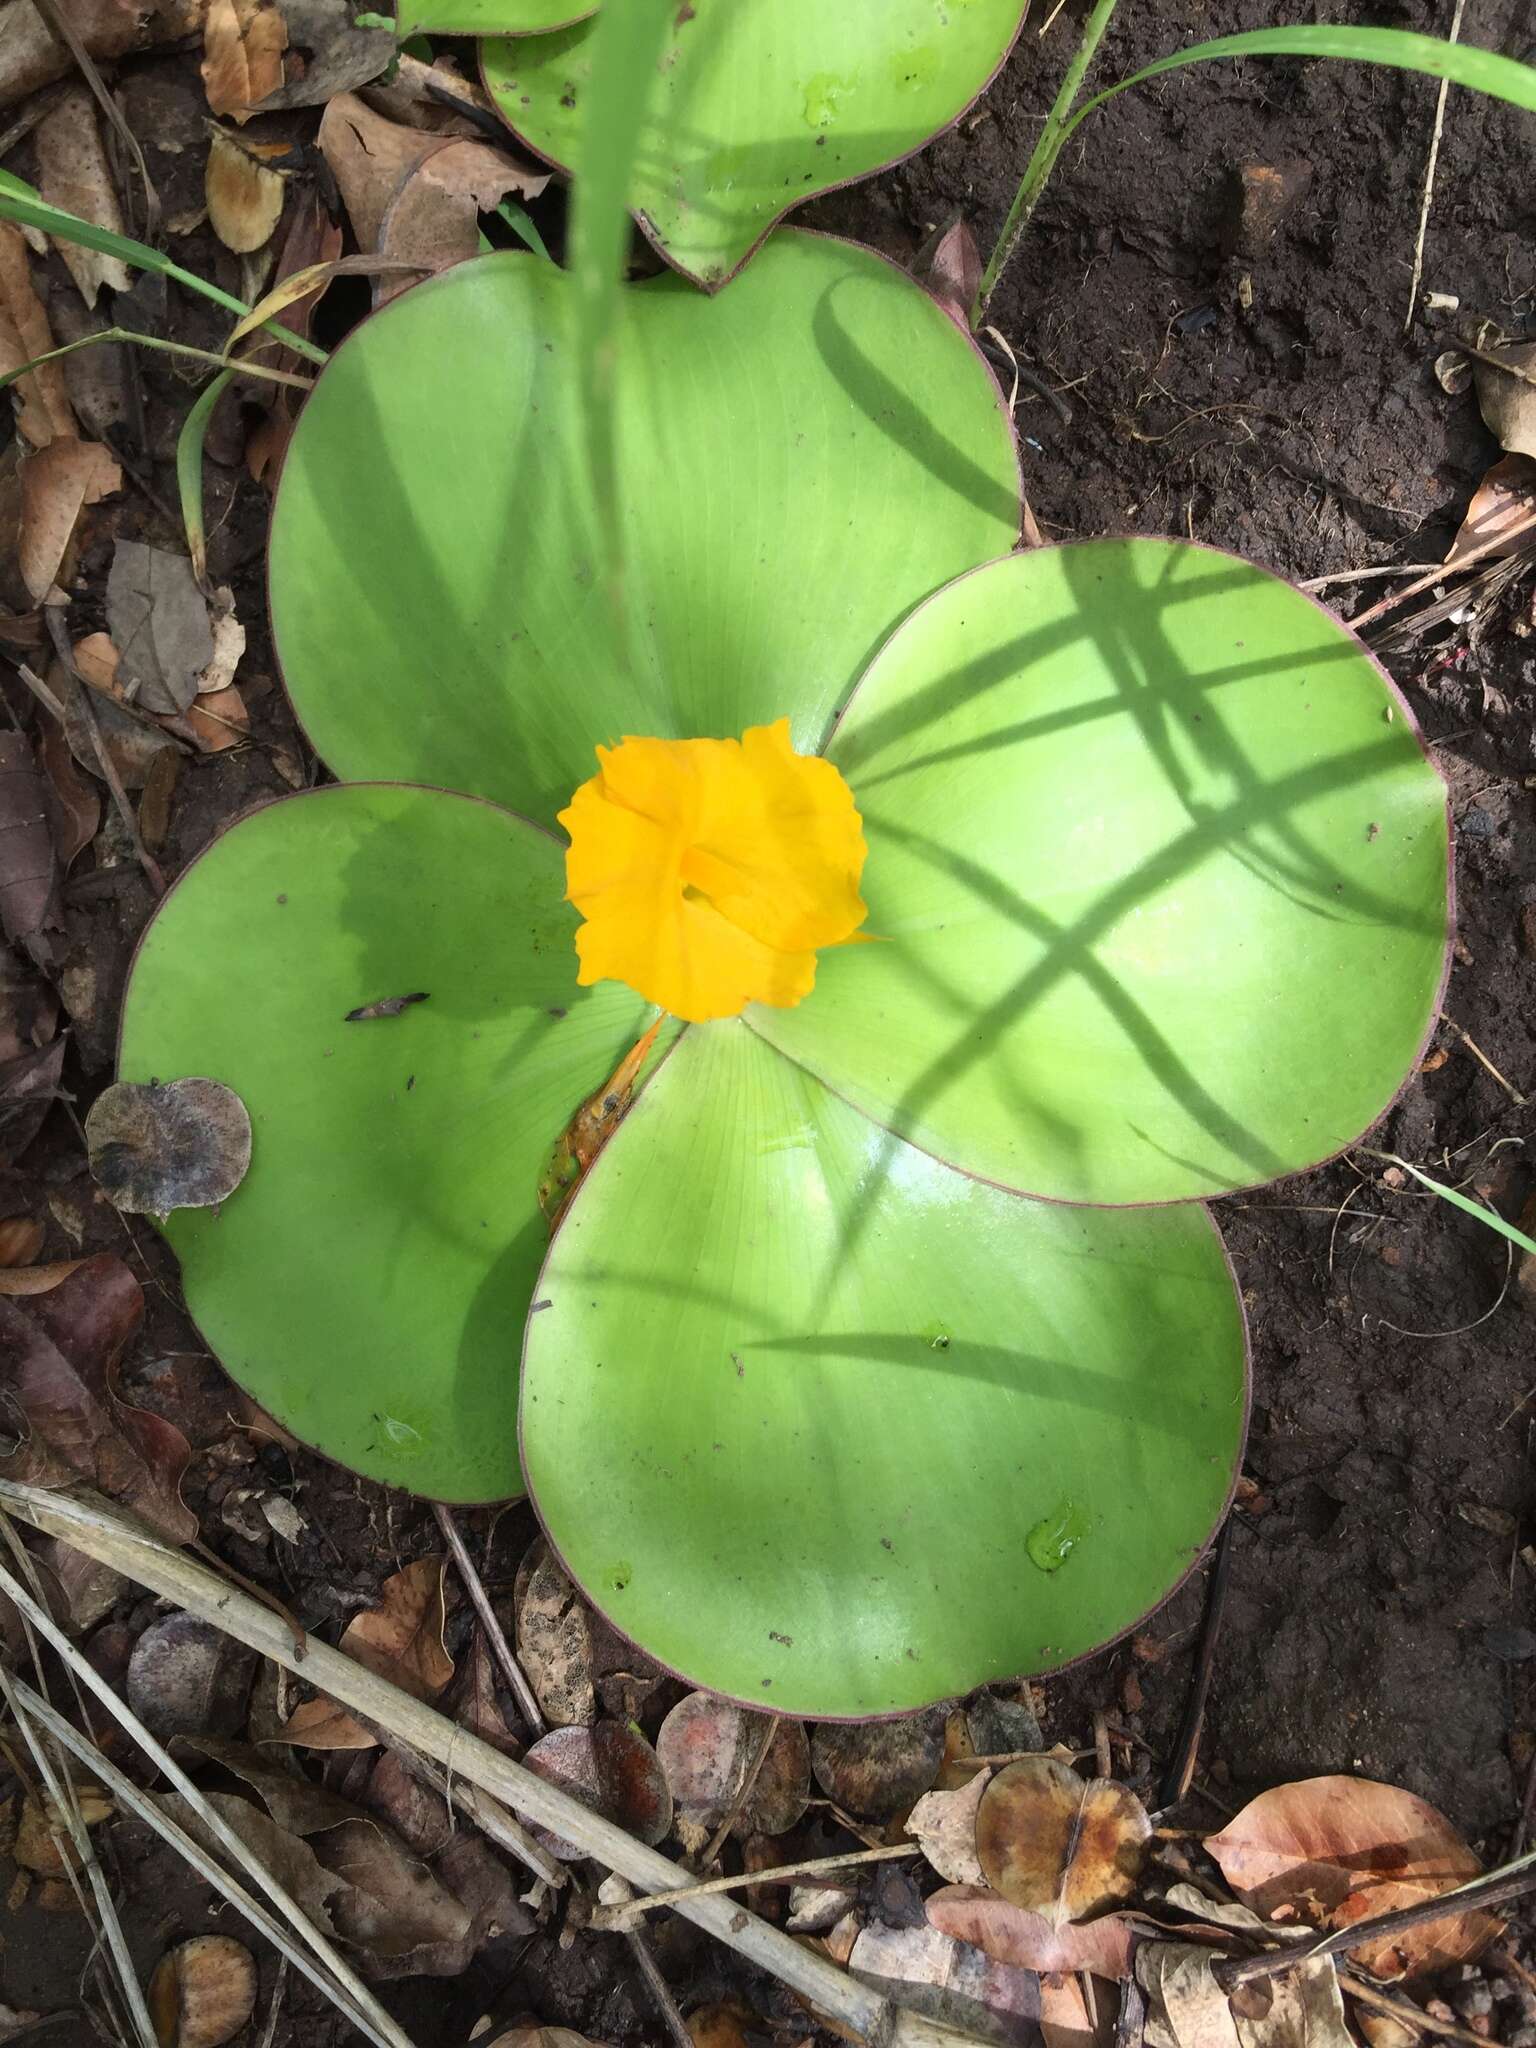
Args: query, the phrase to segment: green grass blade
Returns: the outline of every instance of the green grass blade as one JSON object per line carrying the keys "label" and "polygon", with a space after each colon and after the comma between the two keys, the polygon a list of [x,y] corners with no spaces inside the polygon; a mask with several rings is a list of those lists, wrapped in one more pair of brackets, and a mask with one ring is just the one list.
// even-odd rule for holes
{"label": "green grass blade", "polygon": [[233,379],[235,372],[228,369],[213,379],[199,396],[187,417],[177,441],[176,468],[183,522],[194,572],[201,586],[206,575],[206,534],[203,509],[203,449],[208,424],[214,408],[223,392]]}
{"label": "green grass blade", "polygon": [[1536,112],[1536,68],[1478,47],[1395,29],[1316,25],[1255,30],[1213,39],[1163,57],[1084,103],[1068,125],[1062,141],[1092,112],[1117,94],[1167,72],[1203,61],[1247,56],[1325,58],[1373,63],[1441,78]]}
{"label": "green grass blade", "polygon": [[1489,1208],[1457,1190],[1434,1179],[1406,1159],[1394,1154],[1379,1154],[1375,1156],[1387,1159],[1409,1173],[1425,1187],[1440,1197],[1487,1225],[1527,1253],[1536,1256],[1536,1241]]}
{"label": "green grass blade", "polygon": [[614,387],[621,319],[624,259],[630,230],[628,198],[645,115],[666,31],[676,11],[676,0],[625,0],[625,4],[603,7],[591,39],[591,67],[576,178],[570,266],[578,290],[577,379],[584,422],[588,477],[605,574],[619,624],[619,654],[628,656],[629,636],[623,625],[623,576],[618,513],[614,419]]}
{"label": "green grass blade", "polygon": [[[251,309],[242,301],[173,262],[167,256],[149,246],[96,225],[44,201],[31,187],[13,174],[0,170],[0,216],[68,242],[111,255],[132,267],[166,276],[241,317]],[[268,330],[312,362],[323,364],[328,358],[325,350],[271,322]]]}
{"label": "green grass blade", "polygon": [[496,213],[531,251],[547,261],[553,261],[546,244],[539,230],[524,208],[512,201],[503,201],[495,209]]}

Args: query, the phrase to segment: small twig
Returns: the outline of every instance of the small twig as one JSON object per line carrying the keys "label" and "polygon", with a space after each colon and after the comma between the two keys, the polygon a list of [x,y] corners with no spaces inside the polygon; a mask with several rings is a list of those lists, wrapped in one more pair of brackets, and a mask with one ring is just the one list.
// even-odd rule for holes
{"label": "small twig", "polygon": [[1235,1518],[1229,1512],[1217,1540],[1207,1597],[1206,1609],[1190,1691],[1175,1747],[1166,1767],[1159,1794],[1160,1805],[1165,1809],[1177,1805],[1189,1792],[1196,1768],[1227,1592]]}
{"label": "small twig", "polygon": [[[1411,329],[1423,270],[1423,258],[1445,116],[1450,80],[1443,76],[1440,84],[1427,161],[1419,222],[1413,260],[1407,311],[1403,330],[1405,334]],[[1464,9],[1465,0],[1456,0],[1447,40],[1451,44],[1458,42]]]}
{"label": "small twig", "polygon": [[1331,572],[1299,583],[1297,587],[1308,592],[1314,592],[1339,584],[1347,584],[1401,575],[1442,574],[1445,564],[1404,564],[1375,566],[1360,569]]}
{"label": "small twig", "polygon": [[534,1738],[545,1734],[547,1724],[530,1683],[502,1629],[478,1571],[472,1562],[452,1510],[443,1503],[433,1503],[433,1512],[485,1634],[490,1648]]}
{"label": "small twig", "polygon": [[1468,1324],[1443,1330],[1419,1331],[1400,1326],[1383,1317],[1361,1316],[1362,1331],[1373,1321],[1380,1327],[1416,1340],[1438,1340],[1469,1333],[1491,1318],[1503,1304],[1513,1277],[1515,1248],[1512,1241],[1506,1241],[1506,1268],[1502,1283],[1494,1302],[1488,1310]]}
{"label": "small twig", "polygon": [[1378,601],[1348,622],[1353,632],[1359,633],[1389,611],[1394,610],[1436,582],[1464,574],[1482,560],[1507,548],[1520,529],[1493,535],[1466,552],[1455,561],[1428,569],[1403,588]]}
{"label": "small twig", "polygon": [[1536,1754],[1534,1754],[1528,1767],[1521,1806],[1512,1837],[1510,1852],[1510,1858],[1517,1858],[1523,1853],[1533,1817],[1536,1813]]}
{"label": "small twig", "polygon": [[222,354],[190,345],[157,338],[139,331],[112,326],[100,329],[58,346],[0,375],[0,390],[12,384],[35,368],[59,359],[80,349],[103,343],[133,343],[153,350],[179,355],[210,364],[221,370],[227,370],[307,391],[313,389],[315,380],[301,375],[262,366],[247,358],[232,361]]}
{"label": "small twig", "polygon": [[755,1753],[739,1787],[726,1812],[698,1860],[701,1868],[708,1869],[715,1859],[755,1789],[778,1729],[778,1722],[771,1716],[763,1716],[764,1722]]}
{"label": "small twig", "polygon": [[1534,1851],[1499,1869],[1430,1899],[1329,1932],[1321,1933],[1305,1942],[1218,1965],[1216,1975],[1224,1990],[1230,1993],[1237,1985],[1287,1971],[1303,1961],[1335,1955],[1413,1928],[1505,1903],[1536,1888],[1536,1855]]}
{"label": "small twig", "polygon": [[1487,2038],[1453,2022],[1437,2019],[1406,1998],[1395,1997],[1345,1967],[1338,1971],[1339,1985],[1344,1994],[1417,2030],[1469,2044],[1469,2048],[1490,2048]]}
{"label": "small twig", "polygon": [[68,18],[68,11],[55,0],[35,0],[38,10],[53,35],[68,47],[87,85],[122,142],[142,183],[145,203],[145,240],[154,241],[159,226],[161,209],[158,194],[150,177],[140,144],[106,85],[89,51]]}
{"label": "small twig", "polygon": [[1515,1105],[1522,1108],[1528,1106],[1526,1097],[1507,1079],[1460,1025],[1442,1010],[1441,1015],[1443,1020],[1491,1076],[1509,1096]]}
{"label": "small twig", "polygon": [[755,1885],[794,1883],[808,1877],[820,1877],[858,1866],[913,1857],[918,1853],[915,1843],[909,1842],[807,1860],[759,1871],[724,1876],[673,1890],[637,1896],[631,1902],[594,1908],[589,1925],[595,1931],[623,1931],[650,1912],[713,1893],[722,1893]]}
{"label": "small twig", "polygon": [[[137,820],[115,766],[112,762],[91,702],[89,688],[73,676],[78,694],[77,701],[81,715],[88,728],[102,778],[107,785],[140,865],[156,894],[164,896],[166,885],[163,873],[143,843]],[[62,620],[56,622],[56,607],[45,607],[45,616],[56,645],[63,632]],[[29,686],[41,697],[39,679],[23,665],[18,665],[18,671]]]}
{"label": "small twig", "polygon": [[624,1937],[663,2017],[669,2035],[677,2048],[694,2048],[693,2041],[679,2011],[670,1989],[650,1949],[644,1934],[636,1930],[629,1930]]}

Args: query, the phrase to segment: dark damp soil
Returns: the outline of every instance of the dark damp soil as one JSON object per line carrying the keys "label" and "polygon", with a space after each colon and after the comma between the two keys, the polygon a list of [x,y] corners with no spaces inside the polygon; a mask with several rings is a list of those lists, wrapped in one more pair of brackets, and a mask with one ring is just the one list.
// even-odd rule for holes
{"label": "dark damp soil", "polygon": [[[1435,86],[1365,67],[1255,62],[1194,68],[1122,99],[1079,131],[992,305],[992,323],[1028,373],[1018,398],[1029,497],[1047,539],[1134,528],[1232,547],[1299,580],[1392,563],[1439,561],[1495,449],[1470,396],[1447,398],[1432,370],[1458,315],[1405,314]],[[1522,1289],[1500,1238],[1363,1155],[1218,1207],[1253,1323],[1254,1417],[1190,1824],[1207,1825],[1265,1783],[1330,1771],[1364,1772],[1422,1793],[1495,1860],[1510,1844],[1536,1752],[1536,1498],[1536,1281]],[[1462,624],[1384,650],[1453,792],[1460,932],[1443,1028],[1376,1142],[1518,1214],[1536,1187],[1536,1118],[1519,1096],[1536,1087],[1536,615],[1530,578],[1515,581],[1469,639]],[[50,1258],[84,1248],[121,1251],[150,1273],[148,1330],[125,1375],[135,1397],[180,1421],[197,1452],[187,1492],[214,1550],[279,1593],[308,1626],[333,1634],[390,1570],[435,1544],[421,1509],[277,1444],[240,1434],[238,1401],[179,1310],[173,1263],[146,1227],[131,1234],[93,1191],[72,1118],[57,1108],[19,1171],[0,1176],[0,1213],[45,1216]],[[1042,38],[1043,0],[1014,57],[962,127],[907,165],[808,209],[810,219],[909,260],[929,232],[961,213],[989,248],[1076,32],[1072,0]],[[1422,283],[1513,330],[1536,333],[1536,126],[1506,107],[1453,92],[1441,150]],[[259,744],[185,768],[160,860],[174,874],[229,818],[315,774],[272,672],[260,587],[266,497],[242,470],[237,421],[208,492],[214,577],[232,580],[252,645],[241,673]],[[537,1937],[487,1949],[466,1978],[387,1992],[425,2048],[466,2040],[478,2014],[529,2011],[609,2040],[660,2039],[653,2008],[618,1945]],[[1096,1714],[1108,1723],[1116,1765],[1154,1789],[1184,1714],[1206,1595],[1202,1572],[1135,1639],[1036,1690],[1046,1738],[1091,1747]],[[78,1112],[108,1077],[125,964],[152,897],[130,858],[70,885],[70,1089]],[[1106,80],[1188,41],[1284,19],[1360,18],[1445,33],[1451,0],[1351,5],[1195,0],[1180,10],[1124,0],[1097,67]],[[0,2001],[48,2009],[74,2003],[84,1954],[75,1920],[33,1913],[0,1921]],[[205,1901],[129,1832],[122,1853],[136,1950],[214,1924]],[[139,465],[166,507],[174,505],[173,446],[189,390],[154,361],[140,365]],[[252,1543],[222,1510],[249,1455],[310,1521],[297,1549]],[[181,55],[130,70],[150,139],[197,115],[195,59]],[[675,1923],[658,1934],[658,1956],[688,2007],[739,1982],[721,1954]],[[1536,33],[1526,0],[1483,0],[1466,15],[1468,39],[1529,57]],[[1290,202],[1268,236],[1243,225],[1241,170],[1254,164],[1281,172]],[[528,1530],[522,1510],[497,1525],[487,1575],[504,1595]],[[283,2026],[307,2042],[345,2038],[294,1981]],[[1394,585],[1338,581],[1321,594],[1347,618]],[[124,529],[177,547],[175,522],[137,499]],[[200,310],[172,297],[173,332],[207,345]],[[154,1610],[128,1600],[105,1627],[137,1629]],[[170,152],[152,165],[165,197],[186,170]],[[105,540],[83,577],[99,593],[111,547]],[[87,599],[70,620],[75,637],[100,622]],[[215,269],[211,243],[186,259]],[[784,2012],[759,1984],[758,2010]]]}

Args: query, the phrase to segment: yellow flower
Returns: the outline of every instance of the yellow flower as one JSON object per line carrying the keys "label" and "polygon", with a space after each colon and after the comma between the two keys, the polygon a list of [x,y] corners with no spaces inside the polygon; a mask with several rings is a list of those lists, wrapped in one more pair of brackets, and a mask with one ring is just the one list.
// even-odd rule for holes
{"label": "yellow flower", "polygon": [[694,1022],[737,1016],[753,1001],[786,1008],[797,1004],[815,984],[816,949],[853,939],[867,912],[857,890],[867,848],[852,792],[831,762],[792,751],[788,719],[750,729],[738,740],[626,738],[615,748],[596,747],[600,772],[578,789],[559,819],[569,834],[566,894],[585,919],[576,936],[582,986],[616,978],[682,1020]]}

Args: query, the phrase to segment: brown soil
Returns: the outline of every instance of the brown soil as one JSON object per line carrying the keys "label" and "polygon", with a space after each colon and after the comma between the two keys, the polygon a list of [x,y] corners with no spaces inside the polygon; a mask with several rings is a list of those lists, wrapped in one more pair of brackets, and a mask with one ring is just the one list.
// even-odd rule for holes
{"label": "brown soil", "polygon": [[[1403,318],[1435,86],[1365,67],[1252,63],[1195,68],[1124,98],[1087,125],[1063,162],[992,306],[992,320],[1024,364],[1064,398],[1069,420],[1025,388],[1019,412],[1030,500],[1047,538],[1127,528],[1187,536],[1240,551],[1299,579],[1390,562],[1439,560],[1495,448],[1470,397],[1448,399],[1432,373],[1452,316]],[[1362,1157],[1219,1206],[1253,1320],[1255,1415],[1194,1822],[1265,1783],[1338,1769],[1384,1778],[1421,1792],[1496,1859],[1513,1832],[1536,1734],[1529,1542],[1536,1417],[1536,1297],[1511,1285],[1503,1241]],[[1515,586],[1470,652],[1453,625],[1391,660],[1454,793],[1461,935],[1446,1011],[1519,1091],[1536,1077],[1536,913],[1536,785],[1536,642],[1529,581]],[[811,219],[909,258],[932,227],[963,211],[986,249],[999,223],[1074,34],[1070,6],[1041,43],[1036,22],[975,114],[912,163],[810,209]],[[1451,94],[1423,282],[1513,329],[1536,332],[1536,125],[1507,107]],[[234,431],[209,501],[215,577],[232,578],[253,645],[242,675],[261,745],[188,766],[162,859],[173,873],[240,809],[287,791],[280,749],[304,757],[260,635],[264,494],[244,477]],[[479,2012],[529,2009],[607,2040],[658,2038],[644,1994],[610,1946],[540,1940],[482,1956],[467,1979],[389,1993],[427,2048],[463,2041]],[[396,1564],[434,1545],[420,1508],[271,1444],[258,1453],[271,1483],[300,1497],[312,1528],[275,1587],[307,1624],[333,1632]],[[1448,1025],[1376,1141],[1518,1212],[1536,1180],[1536,1123]],[[1154,1783],[1183,1711],[1205,1590],[1198,1577],[1145,1633],[1043,1689],[1047,1736],[1090,1743],[1096,1710],[1135,1740],[1134,1765]],[[162,1280],[128,1378],[138,1397],[181,1422],[201,1454],[187,1491],[211,1541],[236,1567],[270,1579],[273,1557],[221,1525],[231,1393],[178,1309],[173,1262],[142,1228],[136,1248]],[[71,955],[93,971],[77,994],[68,1081],[80,1110],[108,1077],[122,977],[151,894],[130,860],[70,888]],[[0,1177],[0,1215],[48,1212],[93,1248],[124,1251],[123,1226],[94,1194],[70,1119],[57,1109],[21,1172]],[[1174,45],[1274,19],[1262,0],[1197,0],[1177,13],[1125,0],[1097,70],[1112,78]],[[168,206],[187,167],[164,143],[198,114],[195,59],[131,66],[127,99]],[[58,1919],[7,1929],[0,1999],[43,2007],[72,2000],[82,1952]],[[142,365],[144,473],[173,505],[172,448],[190,393],[156,360]],[[1232,254],[1239,168],[1252,162],[1285,168],[1300,193],[1264,248]],[[722,1957],[674,1925],[657,1944],[666,1970],[694,2002],[730,1983]],[[1533,57],[1527,0],[1483,0],[1466,21],[1469,39]],[[139,1885],[134,1940],[153,1957],[168,1925],[210,1925],[200,1903],[163,1893]],[[1391,25],[1446,32],[1449,0],[1402,0],[1367,11]],[[508,1582],[527,1531],[519,1514],[498,1526],[489,1576]],[[336,2039],[301,1985],[289,1988],[305,2042]],[[176,547],[176,525],[140,503],[129,530]],[[1369,582],[1325,593],[1346,617],[1392,586]],[[207,344],[200,309],[172,298],[177,331]],[[70,620],[76,635],[100,621],[85,601]],[[1293,3],[1287,17],[1362,13]],[[100,590],[111,542],[83,571]],[[184,259],[219,274],[211,243]]]}

